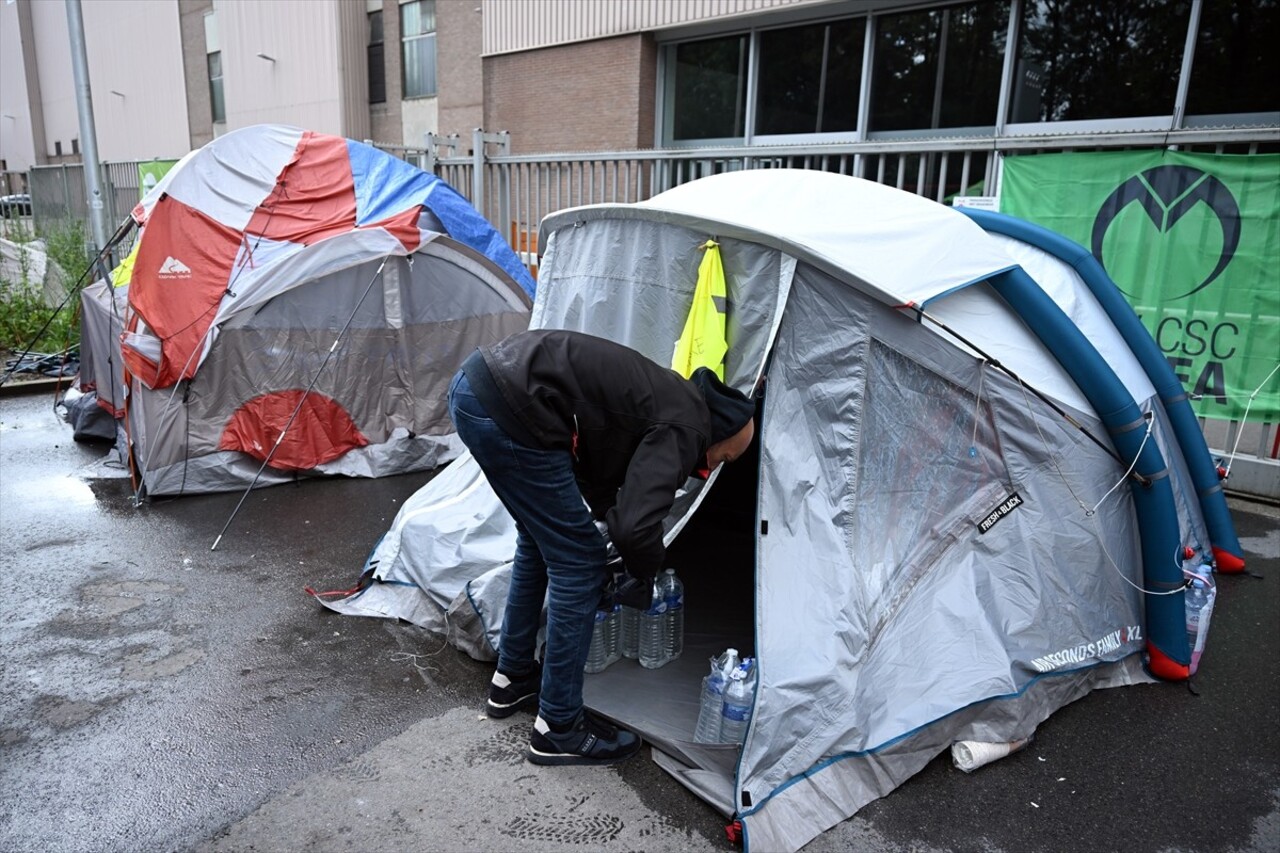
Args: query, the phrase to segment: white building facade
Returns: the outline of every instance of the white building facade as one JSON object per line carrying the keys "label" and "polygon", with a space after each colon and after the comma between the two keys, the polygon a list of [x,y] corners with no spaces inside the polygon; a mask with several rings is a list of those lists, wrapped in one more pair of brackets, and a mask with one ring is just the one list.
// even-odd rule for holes
{"label": "white building facade", "polygon": [[[474,128],[509,132],[514,151],[533,152],[801,144],[1044,135],[1147,133],[1213,127],[1224,140],[1272,146],[1280,133],[1279,13],[1273,0],[810,0],[251,0],[82,0],[98,146],[103,161],[177,157],[228,130],[263,122],[288,123],[395,147],[422,148],[426,134],[458,134],[465,148]],[[5,0],[0,6],[0,153],[7,170],[79,159],[80,144],[63,0]]]}

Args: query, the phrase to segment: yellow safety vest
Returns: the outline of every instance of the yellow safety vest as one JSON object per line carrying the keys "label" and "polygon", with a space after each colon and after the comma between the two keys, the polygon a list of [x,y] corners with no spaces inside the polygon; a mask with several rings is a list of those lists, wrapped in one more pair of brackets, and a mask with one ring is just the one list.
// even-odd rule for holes
{"label": "yellow safety vest", "polygon": [[682,334],[676,343],[671,367],[687,379],[699,367],[709,367],[723,382],[724,376],[724,358],[727,351],[726,332],[726,313],[727,293],[722,261],[718,244],[710,239],[701,247],[706,251],[698,269],[698,277],[691,307]]}
{"label": "yellow safety vest", "polygon": [[141,239],[140,236],[135,242],[131,252],[111,271],[111,282],[114,289],[130,283],[134,264],[140,247]]}

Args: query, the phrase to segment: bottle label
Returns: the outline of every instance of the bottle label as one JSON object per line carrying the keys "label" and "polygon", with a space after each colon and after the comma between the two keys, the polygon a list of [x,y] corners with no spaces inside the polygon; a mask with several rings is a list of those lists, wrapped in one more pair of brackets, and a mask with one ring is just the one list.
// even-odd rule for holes
{"label": "bottle label", "polygon": [[737,722],[745,722],[750,716],[751,706],[737,705],[726,703],[723,707],[723,716],[727,719]]}
{"label": "bottle label", "polygon": [[651,616],[664,614],[667,609],[667,603],[664,601],[659,601],[654,603],[646,613]]}
{"label": "bottle label", "polygon": [[679,595],[667,598],[665,601],[667,608],[672,610],[681,608],[683,605],[683,594],[679,594]]}

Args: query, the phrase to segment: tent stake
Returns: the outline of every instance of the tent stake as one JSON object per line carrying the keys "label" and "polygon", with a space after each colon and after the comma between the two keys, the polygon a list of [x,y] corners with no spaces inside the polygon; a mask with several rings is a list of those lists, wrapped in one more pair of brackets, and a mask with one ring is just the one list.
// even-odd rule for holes
{"label": "tent stake", "polygon": [[381,262],[344,325],[339,332],[287,422],[247,488],[211,546],[210,551],[215,550],[241,508],[249,494],[281,444],[288,430],[294,422],[306,400],[355,317],[374,284],[380,276],[389,256]]}

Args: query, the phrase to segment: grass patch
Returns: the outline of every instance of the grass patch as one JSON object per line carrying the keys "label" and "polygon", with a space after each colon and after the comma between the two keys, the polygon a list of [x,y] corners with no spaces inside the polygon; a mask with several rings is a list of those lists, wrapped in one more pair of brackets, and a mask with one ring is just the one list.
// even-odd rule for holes
{"label": "grass patch", "polygon": [[[73,297],[55,314],[61,295],[54,301],[46,294],[43,282],[38,279],[27,255],[22,252],[15,270],[0,278],[0,350],[22,353],[28,349],[41,353],[60,352],[79,342],[79,297]],[[72,289],[89,264],[83,224],[74,221],[59,223],[37,235],[32,231],[29,220],[6,224],[1,236],[21,246],[28,245],[39,237],[43,242],[47,257],[61,268],[67,290]]]}

